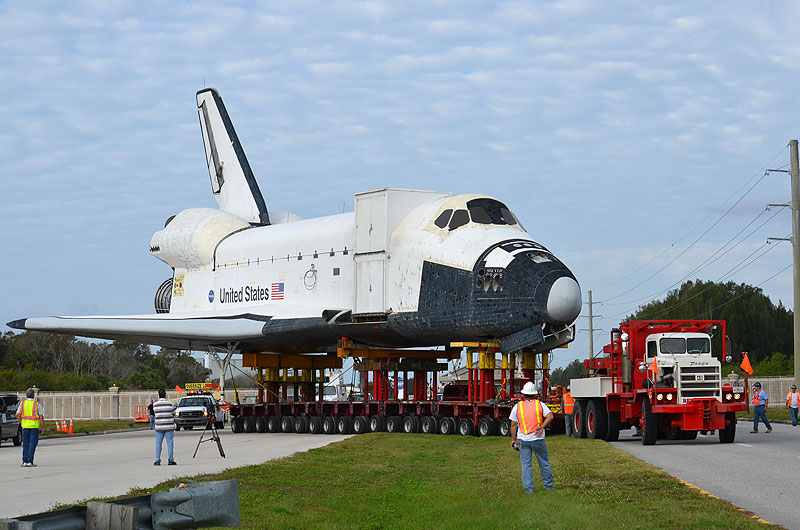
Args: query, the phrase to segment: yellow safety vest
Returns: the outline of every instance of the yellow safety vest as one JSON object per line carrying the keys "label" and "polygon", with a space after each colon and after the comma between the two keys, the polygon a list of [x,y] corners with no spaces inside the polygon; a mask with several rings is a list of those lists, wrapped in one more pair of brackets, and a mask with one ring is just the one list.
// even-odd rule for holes
{"label": "yellow safety vest", "polygon": [[520,401],[518,404],[518,410],[517,414],[519,427],[523,434],[528,434],[533,432],[542,424],[543,418],[543,410],[539,400],[533,400],[531,401]]}
{"label": "yellow safety vest", "polygon": [[21,425],[22,429],[35,429],[40,427],[40,424],[38,412],[38,403],[34,400],[30,400],[26,399],[22,404]]}

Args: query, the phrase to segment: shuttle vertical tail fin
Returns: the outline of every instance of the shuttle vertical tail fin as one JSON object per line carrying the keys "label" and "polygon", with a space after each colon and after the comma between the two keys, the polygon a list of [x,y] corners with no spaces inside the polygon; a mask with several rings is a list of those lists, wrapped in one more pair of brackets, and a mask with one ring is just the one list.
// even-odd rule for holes
{"label": "shuttle vertical tail fin", "polygon": [[197,92],[197,106],[213,194],[221,210],[235,215],[253,224],[270,224],[267,207],[238,138],[223,102],[217,91],[211,87]]}

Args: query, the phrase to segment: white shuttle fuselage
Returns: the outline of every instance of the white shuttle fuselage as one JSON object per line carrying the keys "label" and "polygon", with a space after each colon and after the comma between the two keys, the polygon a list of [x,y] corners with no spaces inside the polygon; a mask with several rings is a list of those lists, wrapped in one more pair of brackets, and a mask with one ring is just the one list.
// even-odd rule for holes
{"label": "white shuttle fuselage", "polygon": [[194,350],[236,345],[237,351],[334,352],[339,338],[348,337],[366,345],[393,347],[434,346],[456,341],[499,340],[504,353],[524,348],[548,349],[569,341],[574,336],[570,326],[581,310],[580,288],[571,272],[546,248],[534,241],[504,204],[488,196],[384,188],[355,194],[355,212],[310,219],[268,211],[220,96],[212,88],[198,92],[198,109],[214,195],[221,209],[193,208],[174,215],[152,239],[149,252],[169,265],[174,273],[156,292],[156,315],[30,318],[8,323],[13,327],[135,341]]}

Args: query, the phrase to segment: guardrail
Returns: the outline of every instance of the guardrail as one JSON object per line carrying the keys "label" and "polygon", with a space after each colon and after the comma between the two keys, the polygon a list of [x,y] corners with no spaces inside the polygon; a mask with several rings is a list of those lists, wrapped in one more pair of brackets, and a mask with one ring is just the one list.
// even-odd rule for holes
{"label": "guardrail", "polygon": [[80,506],[10,519],[0,519],[0,530],[72,530],[101,529],[136,530],[157,530],[220,527],[237,527],[241,524],[238,497],[238,484],[236,480],[219,481],[182,484],[165,492],[113,501],[106,503],[90,502],[85,506]]}

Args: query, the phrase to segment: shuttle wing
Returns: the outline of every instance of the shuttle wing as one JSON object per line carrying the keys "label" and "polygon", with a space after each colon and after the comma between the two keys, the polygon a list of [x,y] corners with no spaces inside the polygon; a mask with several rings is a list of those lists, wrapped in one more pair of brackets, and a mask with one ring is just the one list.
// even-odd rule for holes
{"label": "shuttle wing", "polygon": [[242,352],[263,351],[282,346],[289,350],[322,351],[321,345],[330,343],[330,337],[337,337],[335,317],[345,311],[334,309],[329,309],[320,314],[318,309],[299,306],[282,305],[278,315],[271,307],[269,312],[253,308],[251,312],[176,313],[112,316],[59,316],[21,319],[7,323],[10,328],[57,333],[86,337],[142,343],[178,349],[202,351],[212,346],[221,347],[238,343],[237,349]]}
{"label": "shuttle wing", "polygon": [[235,215],[253,224],[270,224],[267,207],[234,128],[223,102],[217,91],[211,87],[197,92],[197,106],[213,194],[221,210]]}

